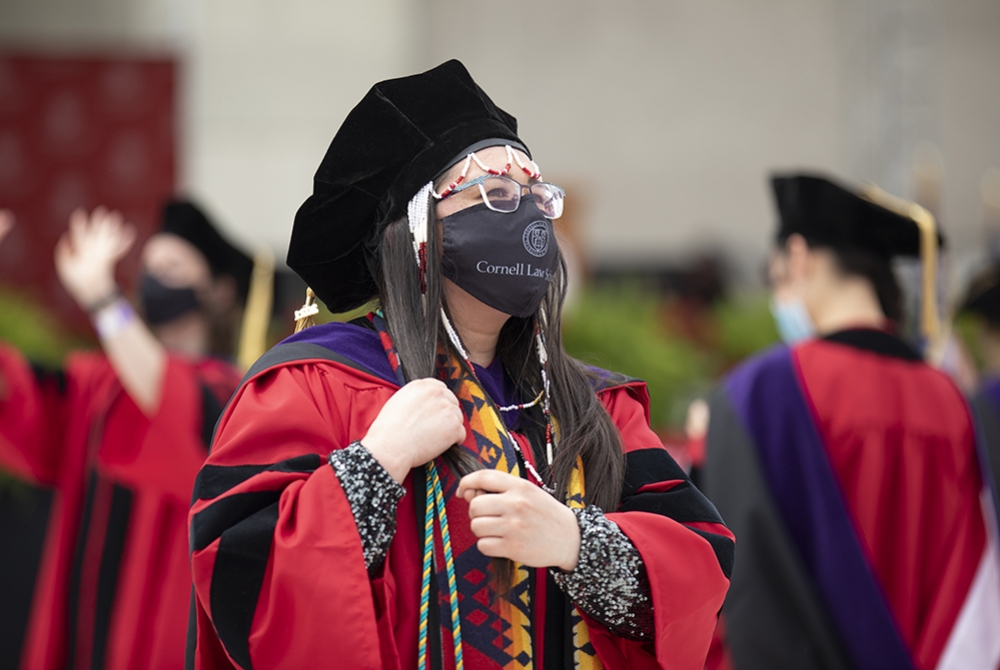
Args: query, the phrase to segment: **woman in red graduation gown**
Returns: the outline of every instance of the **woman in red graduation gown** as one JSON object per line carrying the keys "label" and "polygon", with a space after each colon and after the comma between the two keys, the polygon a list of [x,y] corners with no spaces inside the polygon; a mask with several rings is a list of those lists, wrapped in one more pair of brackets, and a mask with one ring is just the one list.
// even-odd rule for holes
{"label": "woman in red graduation gown", "polygon": [[[1000,661],[1000,584],[991,498],[978,463],[974,427],[961,392],[944,374],[925,365],[918,353],[894,333],[902,315],[900,291],[891,271],[890,258],[921,254],[921,232],[916,219],[885,208],[826,178],[806,174],[775,177],[773,187],[780,216],[779,247],[771,262],[776,322],[788,346],[777,347],[744,363],[730,375],[712,401],[705,488],[741,539],[741,551],[723,618],[736,669],[827,668],[995,669]],[[929,234],[924,252],[937,254],[936,238]],[[925,225],[929,218],[910,207]]]}
{"label": "woman in red graduation gown", "polygon": [[199,476],[190,518],[198,631],[189,648],[194,668],[371,667],[560,668],[702,668],[728,584],[734,542],[712,506],[690,483],[648,426],[648,401],[644,383],[584,366],[562,352],[559,332],[565,273],[551,224],[562,212],[563,190],[543,180],[510,115],[497,108],[456,60],[425,73],[378,83],[347,117],[316,174],[313,194],[297,212],[288,261],[335,313],[378,299],[381,309],[351,323],[308,327],[267,353],[250,372],[219,423],[209,459]]}
{"label": "woman in red graduation gown", "polygon": [[132,244],[133,232],[115,212],[74,213],[56,252],[57,271],[64,286],[93,319],[104,352],[70,354],[61,370],[47,371],[30,364],[13,349],[0,345],[0,463],[5,469],[57,491],[21,658],[22,668],[181,668],[190,590],[190,568],[187,556],[186,513],[195,477],[207,453],[207,437],[240,376],[228,362],[210,356],[212,332],[227,332],[243,285],[249,278],[249,260],[227,244],[191,204],[173,202],[164,209],[164,228],[143,247],[141,300],[148,327],[124,300],[115,285],[114,267]]}

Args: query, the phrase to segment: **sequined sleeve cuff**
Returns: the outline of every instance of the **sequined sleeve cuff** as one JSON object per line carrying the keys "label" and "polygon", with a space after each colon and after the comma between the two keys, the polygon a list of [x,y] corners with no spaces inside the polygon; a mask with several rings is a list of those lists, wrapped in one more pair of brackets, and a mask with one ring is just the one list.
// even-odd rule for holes
{"label": "sequined sleeve cuff", "polygon": [[329,462],[339,480],[348,500],[360,535],[366,566],[370,574],[380,566],[385,557],[396,530],[396,516],[397,506],[405,493],[404,487],[397,483],[363,445],[357,441],[344,448],[329,453]]}
{"label": "sequined sleeve cuff", "polygon": [[594,505],[572,510],[577,517],[581,533],[581,542],[579,560],[576,568],[568,573],[555,568],[549,568],[555,581],[577,607],[594,619],[602,623],[615,635],[632,640],[644,641],[652,639],[654,630],[653,610],[646,568],[638,551],[625,534]]}

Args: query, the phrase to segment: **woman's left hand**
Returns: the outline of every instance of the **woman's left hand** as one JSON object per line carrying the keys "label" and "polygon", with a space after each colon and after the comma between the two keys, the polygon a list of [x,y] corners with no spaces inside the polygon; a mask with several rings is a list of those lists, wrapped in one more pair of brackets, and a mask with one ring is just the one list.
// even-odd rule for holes
{"label": "woman's left hand", "polygon": [[463,477],[456,493],[468,501],[472,532],[478,537],[477,547],[486,556],[507,558],[531,567],[557,567],[567,572],[573,570],[578,562],[581,539],[576,515],[566,506],[537,486],[528,481],[500,471],[486,469],[477,471]]}

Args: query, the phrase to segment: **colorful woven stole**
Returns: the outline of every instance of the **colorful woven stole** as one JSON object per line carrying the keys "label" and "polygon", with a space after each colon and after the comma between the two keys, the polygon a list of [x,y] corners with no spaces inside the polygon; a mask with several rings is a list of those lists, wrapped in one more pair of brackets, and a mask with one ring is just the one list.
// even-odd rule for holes
{"label": "colorful woven stole", "polygon": [[[423,522],[426,537],[434,539],[424,547],[419,668],[423,670],[428,662],[426,639],[434,631],[426,631],[429,607],[438,606],[440,610],[442,649],[449,653],[458,669],[462,664],[476,666],[474,659],[487,659],[490,666],[511,670],[529,670],[533,668],[531,586],[532,569],[515,562],[511,589],[497,598],[490,574],[490,559],[479,552],[468,522],[468,504],[454,496],[458,483],[449,469],[437,459],[426,467],[426,507]],[[478,379],[450,352],[438,356],[438,374],[458,397],[470,431],[463,447],[473,453],[484,466],[524,477],[514,441],[493,401],[487,395]],[[577,610],[572,608],[574,668],[589,670],[603,667],[590,644],[588,628]],[[582,464],[579,460],[570,477],[566,504],[571,508],[582,508],[584,504],[584,481]],[[369,315],[378,332],[390,363],[402,382],[398,357],[381,317],[374,313]],[[428,603],[431,565],[438,584],[439,603]],[[454,606],[457,599],[457,621]]]}

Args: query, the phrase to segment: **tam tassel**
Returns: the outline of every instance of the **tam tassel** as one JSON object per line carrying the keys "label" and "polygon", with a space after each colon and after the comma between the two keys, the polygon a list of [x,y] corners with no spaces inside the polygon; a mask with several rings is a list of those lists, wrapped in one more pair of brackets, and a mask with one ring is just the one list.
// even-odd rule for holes
{"label": "tam tassel", "polygon": [[295,312],[295,334],[311,326],[315,325],[315,316],[319,314],[319,308],[316,302],[316,295],[312,289],[307,287],[305,304],[300,309]]}

